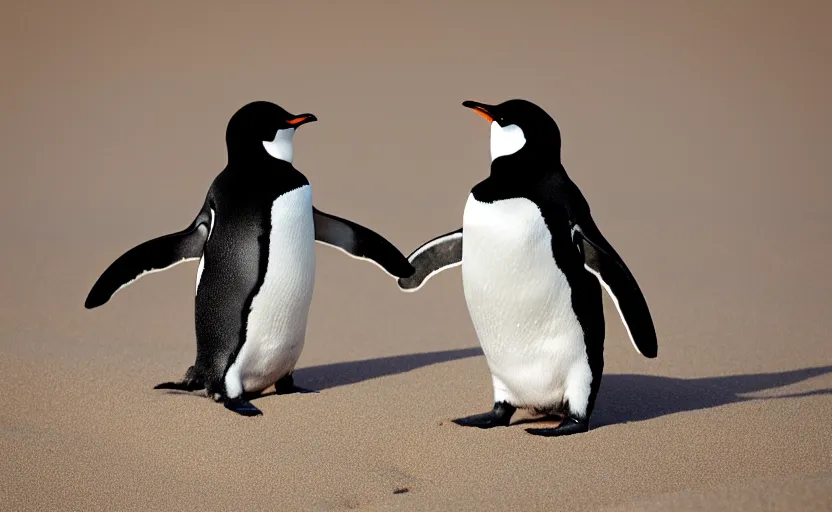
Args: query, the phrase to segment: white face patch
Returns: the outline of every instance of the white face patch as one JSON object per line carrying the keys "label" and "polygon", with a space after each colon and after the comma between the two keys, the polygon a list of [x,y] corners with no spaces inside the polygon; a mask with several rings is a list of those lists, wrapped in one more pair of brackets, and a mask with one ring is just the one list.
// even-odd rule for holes
{"label": "white face patch", "polygon": [[293,146],[292,142],[295,131],[295,128],[284,129],[278,130],[273,141],[263,141],[264,148],[274,158],[291,163],[293,162]]}
{"label": "white face patch", "polygon": [[505,127],[500,126],[495,120],[491,125],[490,148],[492,161],[499,157],[513,154],[520,150],[525,144],[526,140],[522,129],[518,126],[513,124]]}

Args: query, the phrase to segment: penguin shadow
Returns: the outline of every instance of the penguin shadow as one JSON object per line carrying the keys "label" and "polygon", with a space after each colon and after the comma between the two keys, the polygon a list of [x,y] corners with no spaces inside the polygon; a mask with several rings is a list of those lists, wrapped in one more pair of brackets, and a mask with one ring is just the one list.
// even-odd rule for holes
{"label": "penguin shadow", "polygon": [[594,411],[591,419],[593,428],[623,423],[643,421],[675,413],[707,409],[742,402],[760,400],[773,400],[832,394],[832,389],[828,388],[796,393],[788,393],[764,396],[744,396],[795,384],[813,378],[823,376],[832,372],[832,366],[822,366],[781,372],[687,379],[656,376],[625,374],[604,375]]}
{"label": "penguin shadow", "polygon": [[[644,421],[676,413],[701,410],[737,403],[756,400],[773,400],[832,394],[832,389],[828,388],[796,393],[787,393],[764,396],[752,396],[755,394],[788,386],[832,373],[832,365],[779,372],[686,379],[670,377],[632,374],[614,374],[604,375],[591,422],[592,428],[632,422]],[[335,363],[295,369],[294,381],[299,393],[316,393],[327,389],[354,384],[382,377],[400,374],[431,365],[483,355],[481,348],[476,347]],[[271,390],[256,398],[279,394]]]}
{"label": "penguin shadow", "polygon": [[[293,374],[295,384],[301,393],[313,393],[332,388],[354,384],[382,377],[400,374],[431,365],[482,355],[482,350],[478,347],[460,349],[401,355],[364,360],[335,363],[296,369]],[[262,397],[278,394],[272,391],[261,395]]]}

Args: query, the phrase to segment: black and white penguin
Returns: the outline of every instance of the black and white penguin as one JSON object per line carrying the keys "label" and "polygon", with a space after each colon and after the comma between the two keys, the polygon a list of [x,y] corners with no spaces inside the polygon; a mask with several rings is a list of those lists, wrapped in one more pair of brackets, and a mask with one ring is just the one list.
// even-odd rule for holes
{"label": "black and white penguin", "polygon": [[614,302],[636,350],[649,359],[657,356],[657,338],[647,303],[630,271],[593,221],[587,201],[567,175],[560,161],[561,134],[555,121],[539,106],[524,100],[510,100],[495,106],[469,101],[462,103],[491,122],[491,171],[489,177],[472,188],[464,210],[462,228],[436,238],[416,249],[408,258],[416,269],[412,277],[397,280],[403,291],[417,291],[432,275],[452,266],[461,265],[465,300],[493,378],[494,406],[490,412],[454,420],[458,425],[486,428],[509,425],[512,416],[518,408],[563,418],[556,428],[529,428],[531,434],[557,436],[587,431],[602,375],[605,328],[600,284],[604,286]]}
{"label": "black and white penguin", "polygon": [[155,389],[206,390],[209,396],[246,417],[261,414],[247,399],[274,384],[279,393],[293,390],[292,374],[304,344],[315,274],[315,241],[339,248],[352,256],[374,262],[394,277],[409,277],[414,270],[401,252],[379,234],[345,219],[332,216],[313,207],[310,182],[293,165],[293,135],[299,126],[317,120],[313,114],[293,115],[273,103],[258,101],[244,106],[231,117],[226,130],[228,165],[213,181],[199,214],[187,229],[142,243],[121,256],[100,276],[85,301],[86,308],[95,308],[107,302],[113,294],[147,273],[164,270],[185,261],[199,260],[196,283],[195,312],[197,351],[196,360],[181,381],[158,384]]}

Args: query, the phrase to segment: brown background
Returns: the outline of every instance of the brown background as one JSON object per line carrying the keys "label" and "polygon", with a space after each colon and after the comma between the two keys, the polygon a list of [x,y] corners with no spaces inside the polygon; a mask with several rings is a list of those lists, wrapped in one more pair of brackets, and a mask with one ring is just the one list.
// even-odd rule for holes
{"label": "brown background", "polygon": [[[0,509],[111,510],[251,509],[498,510],[600,509],[821,509],[832,506],[830,287],[830,207],[832,3],[820,1],[451,2],[38,2],[3,2],[1,12],[0,182],[0,376]],[[513,97],[529,98],[547,109],[562,126],[564,163],[591,203],[596,220],[636,274],[652,308],[660,338],[659,359],[647,361],[634,352],[609,300],[605,378],[591,433],[562,439],[532,438],[520,426],[490,431],[467,430],[444,422],[490,407],[490,378],[465,309],[458,269],[440,275],[418,294],[404,295],[376,268],[322,247],[308,335],[297,380],[321,393],[259,399],[263,418],[242,420],[207,399],[153,392],[154,383],[179,377],[193,359],[193,264],[143,279],[98,311],[83,310],[84,295],[102,270],[124,250],[146,239],[183,228],[192,220],[211,181],[225,164],[224,131],[229,116],[244,103],[261,98],[320,117],[296,136],[296,165],[313,182],[316,206],[375,228],[407,253],[424,240],[459,226],[466,194],[488,171],[488,126],[460,105],[465,98],[494,103]]]}

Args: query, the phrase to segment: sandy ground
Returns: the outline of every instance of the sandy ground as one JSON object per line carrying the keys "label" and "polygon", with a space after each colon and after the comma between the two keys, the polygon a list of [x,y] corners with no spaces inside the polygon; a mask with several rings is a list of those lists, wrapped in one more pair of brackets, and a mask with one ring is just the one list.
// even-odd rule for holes
{"label": "sandy ground", "polygon": [[[7,510],[749,510],[829,510],[832,506],[832,331],[830,275],[830,156],[832,9],[825,2],[645,2],[619,2],[412,2],[409,8],[386,2],[248,2],[29,2],[3,7],[1,19],[0,182],[0,376],[0,509]],[[511,97],[531,98],[552,113],[563,129],[565,166],[591,202],[596,220],[637,276],[653,311],[660,340],[659,359],[647,361],[635,352],[607,299],[606,370],[590,433],[559,439],[534,438],[518,426],[488,431],[458,428],[447,420],[490,407],[490,377],[464,306],[459,268],[436,277],[419,294],[404,294],[377,268],[319,246],[315,297],[296,381],[318,393],[259,398],[262,418],[241,419],[206,398],[153,391],[153,384],[179,377],[194,359],[193,290],[195,263],[144,278],[99,310],[83,310],[83,299],[100,272],[124,250],[148,238],[180,229],[191,221],[211,180],[225,165],[223,136],[228,116],[250,99],[274,100],[293,112],[314,112],[321,121],[302,128],[296,139],[296,165],[313,182],[316,206],[375,228],[407,253],[424,240],[459,226],[466,194],[488,171],[488,126],[459,103],[467,99],[496,103]]]}

